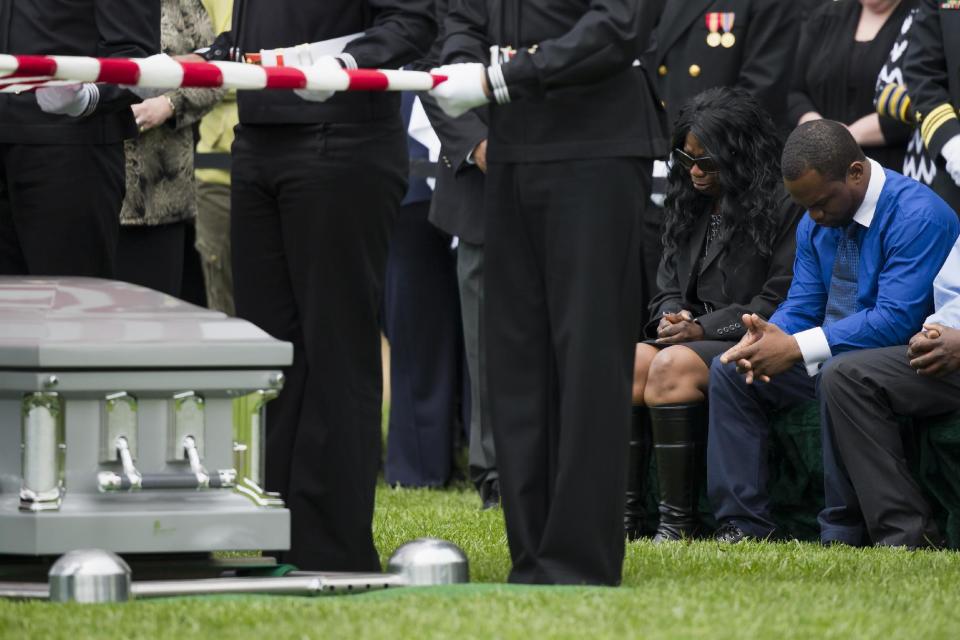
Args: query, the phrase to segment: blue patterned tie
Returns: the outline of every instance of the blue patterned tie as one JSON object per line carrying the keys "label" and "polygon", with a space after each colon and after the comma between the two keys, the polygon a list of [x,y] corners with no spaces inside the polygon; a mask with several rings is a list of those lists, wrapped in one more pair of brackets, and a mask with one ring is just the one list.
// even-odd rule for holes
{"label": "blue patterned tie", "polygon": [[858,235],[861,225],[852,221],[840,235],[832,271],[831,281],[825,313],[824,326],[828,325],[856,313],[858,288],[857,276],[859,261],[859,254]]}

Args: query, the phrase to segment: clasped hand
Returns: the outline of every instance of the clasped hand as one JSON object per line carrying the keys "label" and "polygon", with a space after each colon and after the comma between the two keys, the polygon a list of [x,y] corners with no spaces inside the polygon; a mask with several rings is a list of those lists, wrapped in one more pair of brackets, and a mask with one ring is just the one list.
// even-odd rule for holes
{"label": "clasped hand", "polygon": [[142,133],[160,126],[173,117],[174,111],[171,100],[164,96],[147,99],[140,103],[132,105],[132,109],[138,129]]}
{"label": "clasped hand", "polygon": [[657,337],[656,341],[658,344],[671,345],[704,339],[704,330],[702,326],[695,322],[692,313],[686,309],[677,313],[664,313],[657,330]]}
{"label": "clasped hand", "polygon": [[776,325],[766,321],[756,314],[742,316],[743,325],[748,330],[739,343],[721,355],[721,362],[725,364],[734,362],[738,372],[744,375],[747,384],[752,384],[756,381],[769,382],[774,376],[786,371],[803,358],[798,343],[794,337],[786,333]]}
{"label": "clasped hand", "polygon": [[960,330],[945,327],[939,324],[925,324],[922,331],[918,333],[910,340],[907,352],[910,366],[916,370],[919,375],[939,377],[947,375],[960,369]]}

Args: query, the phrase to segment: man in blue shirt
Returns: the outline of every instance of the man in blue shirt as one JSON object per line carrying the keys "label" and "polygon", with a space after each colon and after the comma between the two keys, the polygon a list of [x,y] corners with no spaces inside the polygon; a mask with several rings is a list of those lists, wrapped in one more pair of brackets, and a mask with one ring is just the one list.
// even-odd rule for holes
{"label": "man in blue shirt", "polygon": [[[798,227],[794,279],[787,299],[767,322],[755,315],[742,317],[748,331],[739,344],[713,362],[709,393],[708,492],[720,527],[717,540],[736,543],[747,537],[768,538],[774,533],[767,492],[767,445],[770,413],[817,398],[820,365],[839,353],[905,344],[931,308],[933,280],[960,232],[956,214],[928,188],[868,160],[843,124],[821,119],[798,127],[785,144],[782,166],[785,184],[794,199],[809,211]],[[826,508],[820,515],[823,542],[860,543],[863,522],[857,509],[849,509],[849,483],[828,447],[824,447]],[[829,418],[821,405],[822,423]]]}
{"label": "man in blue shirt", "polygon": [[847,472],[850,483],[843,505],[827,505],[861,512],[870,541],[879,545],[917,548],[941,545],[942,538],[923,494],[908,470],[897,416],[929,416],[960,409],[960,245],[958,241],[934,282],[935,313],[929,317],[907,346],[862,350],[834,358],[824,367],[820,393],[830,418],[831,438],[827,441]]}

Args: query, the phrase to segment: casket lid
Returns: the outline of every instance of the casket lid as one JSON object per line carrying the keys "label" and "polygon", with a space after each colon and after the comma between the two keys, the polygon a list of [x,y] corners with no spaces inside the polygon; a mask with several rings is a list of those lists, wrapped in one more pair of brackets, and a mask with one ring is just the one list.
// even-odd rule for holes
{"label": "casket lid", "polygon": [[292,344],[275,339],[249,322],[195,306],[158,292],[131,284],[91,278],[55,277],[0,277],[0,369],[51,369],[74,368],[90,369],[217,368],[269,368],[289,365],[292,360]]}

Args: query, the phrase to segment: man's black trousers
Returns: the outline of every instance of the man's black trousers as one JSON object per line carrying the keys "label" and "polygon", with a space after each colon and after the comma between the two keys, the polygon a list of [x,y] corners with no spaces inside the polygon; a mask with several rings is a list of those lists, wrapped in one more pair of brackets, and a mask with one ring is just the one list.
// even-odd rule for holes
{"label": "man's black trousers", "polygon": [[279,397],[267,406],[266,489],[280,492],[292,513],[291,549],[282,559],[304,570],[380,570],[371,530],[376,479],[381,455],[381,352],[378,316],[380,310],[389,236],[406,183],[407,154],[405,133],[398,115],[383,121],[349,124],[239,127],[233,150],[231,233],[237,313],[277,338],[294,344],[294,364],[286,370],[286,383]]}
{"label": "man's black trousers", "polygon": [[649,191],[650,164],[639,159],[612,158],[521,164],[490,164],[486,185],[486,268],[484,319],[487,353],[487,380],[503,504],[513,567],[509,580],[519,583],[616,585],[620,581],[624,551],[623,516],[634,353],[639,319],[640,215]]}
{"label": "man's black trousers", "polygon": [[821,393],[831,419],[832,441],[825,442],[825,446],[833,446],[848,475],[872,542],[880,545],[919,547],[942,544],[942,540],[928,503],[908,467],[897,416],[923,417],[955,411],[960,407],[960,371],[941,377],[920,376],[910,366],[905,346],[857,351],[833,359],[822,375]]}
{"label": "man's black trousers", "polygon": [[123,143],[110,144],[44,145],[0,144],[0,275],[67,275],[112,278],[115,274],[120,209],[125,195],[125,172]]}

